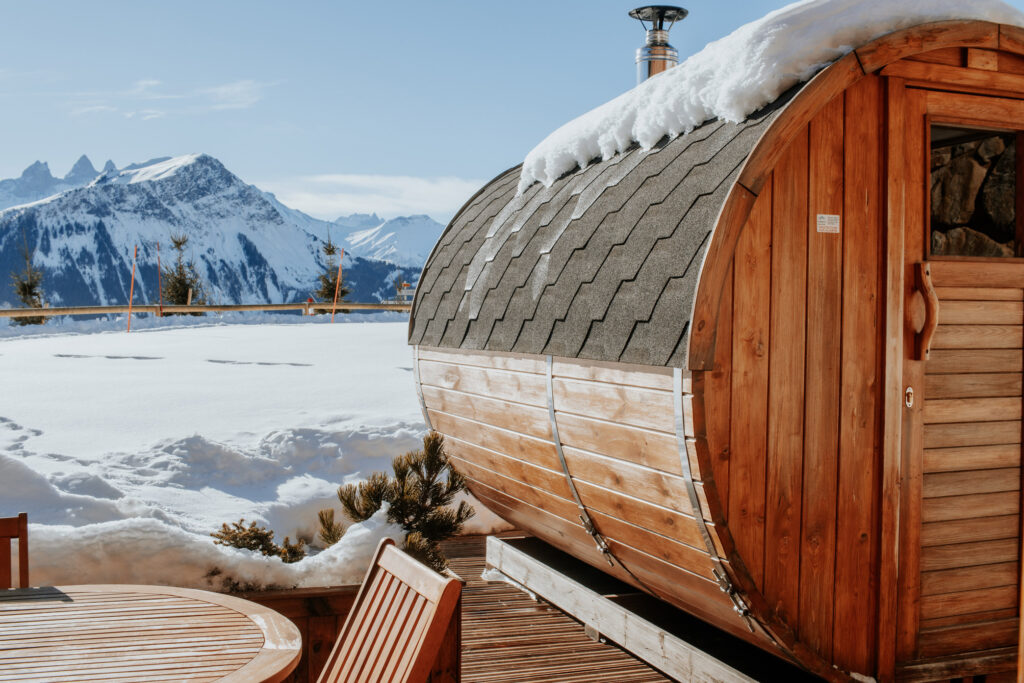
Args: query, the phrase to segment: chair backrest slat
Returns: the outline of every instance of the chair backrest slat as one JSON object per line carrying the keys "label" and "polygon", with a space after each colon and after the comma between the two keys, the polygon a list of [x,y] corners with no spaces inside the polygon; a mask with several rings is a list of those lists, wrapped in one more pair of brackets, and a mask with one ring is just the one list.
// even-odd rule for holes
{"label": "chair backrest slat", "polygon": [[26,513],[21,513],[16,517],[0,518],[0,589],[7,589],[12,588],[11,551],[11,541],[18,540],[18,547],[19,587],[24,588],[29,587],[28,556],[28,522]]}
{"label": "chair backrest slat", "polygon": [[395,593],[400,587],[400,582],[388,573],[380,571],[379,575],[385,588],[377,593],[376,599],[368,603],[367,608],[363,616],[363,622],[354,639],[351,649],[351,653],[346,653],[345,680],[357,680],[363,678],[362,673],[366,667],[369,660],[373,658],[375,648],[379,645],[377,641],[379,632],[385,624],[387,610],[385,608],[391,604]]}
{"label": "chair backrest slat", "polygon": [[[385,573],[379,572],[370,579],[371,585],[364,602],[360,594],[349,617],[351,621],[351,645],[340,653],[341,657],[339,672],[348,675],[354,671],[360,657],[364,656],[365,650],[373,645],[370,636],[370,628],[374,614],[375,607],[380,601],[382,595],[392,583],[392,577]],[[350,628],[347,622],[344,631]]]}
{"label": "chair backrest slat", "polygon": [[453,617],[461,592],[459,580],[443,577],[394,547],[392,541],[384,540],[380,545],[351,611],[319,679],[320,683],[375,683],[385,681],[399,683],[425,683],[450,626],[459,626]]}
{"label": "chair backrest slat", "polygon": [[365,671],[370,680],[380,679],[382,672],[386,670],[395,653],[397,643],[402,642],[402,636],[411,606],[417,595],[413,590],[401,590],[387,607],[384,626],[380,634],[381,642],[371,660],[367,662]]}

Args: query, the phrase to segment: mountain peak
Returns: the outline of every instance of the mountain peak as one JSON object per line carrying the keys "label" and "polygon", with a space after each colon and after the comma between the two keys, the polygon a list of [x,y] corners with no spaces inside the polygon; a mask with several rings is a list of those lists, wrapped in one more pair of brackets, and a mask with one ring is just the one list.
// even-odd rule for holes
{"label": "mountain peak", "polygon": [[85,184],[91,181],[99,174],[87,156],[83,154],[75,163],[69,172],[64,176],[63,180],[67,183],[76,185]]}
{"label": "mountain peak", "polygon": [[20,179],[30,181],[50,181],[54,180],[47,163],[43,162],[37,160],[23,171]]}
{"label": "mountain peak", "polygon": [[116,171],[117,170],[116,166],[113,161],[108,159],[104,165],[101,173],[108,173],[112,171]]}
{"label": "mountain peak", "polygon": [[344,228],[352,230],[364,230],[378,226],[386,222],[375,213],[370,214],[354,213],[349,215],[337,218],[334,223]]}

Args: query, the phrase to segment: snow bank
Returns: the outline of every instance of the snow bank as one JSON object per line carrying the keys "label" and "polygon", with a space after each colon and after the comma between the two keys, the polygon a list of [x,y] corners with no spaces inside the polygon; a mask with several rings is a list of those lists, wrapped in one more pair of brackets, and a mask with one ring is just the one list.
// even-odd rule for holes
{"label": "snow bank", "polygon": [[34,585],[101,583],[153,584],[212,589],[241,586],[246,589],[303,587],[341,585],[361,582],[380,539],[390,538],[399,543],[405,538],[401,528],[386,521],[386,508],[365,522],[352,525],[339,543],[317,554],[291,564],[253,552],[214,544],[212,538],[195,535],[167,523],[152,519],[133,519],[74,527],[30,524],[31,574]]}
{"label": "snow bank", "polygon": [[726,37],[711,43],[680,65],[641,84],[634,89],[572,121],[552,133],[525,157],[519,185],[520,193],[537,180],[549,187],[557,178],[576,167],[584,167],[596,158],[607,159],[636,143],[648,150],[665,136],[673,137],[688,132],[705,121],[717,118],[737,122],[771,102],[792,86],[809,79],[825,66],[865,43],[888,33],[924,23],[958,19],[977,19],[1024,26],[1024,14],[998,0],[804,0],[784,7],[741,27]]}

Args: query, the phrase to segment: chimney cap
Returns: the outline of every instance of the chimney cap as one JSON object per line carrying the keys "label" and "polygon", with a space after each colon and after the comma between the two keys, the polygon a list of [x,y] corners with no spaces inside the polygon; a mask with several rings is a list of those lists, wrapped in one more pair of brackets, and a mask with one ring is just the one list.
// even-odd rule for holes
{"label": "chimney cap", "polygon": [[652,28],[656,30],[663,30],[665,21],[672,24],[685,18],[688,14],[688,10],[677,6],[661,5],[642,6],[629,11],[629,16],[642,22],[647,21],[652,22]]}

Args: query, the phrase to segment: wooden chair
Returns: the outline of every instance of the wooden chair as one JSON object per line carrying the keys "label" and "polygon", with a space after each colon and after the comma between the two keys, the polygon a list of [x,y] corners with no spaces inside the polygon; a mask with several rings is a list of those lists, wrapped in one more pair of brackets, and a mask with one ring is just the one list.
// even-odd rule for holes
{"label": "wooden chair", "polygon": [[19,578],[20,588],[29,588],[28,563],[28,525],[26,513],[21,513],[16,517],[0,518],[0,589],[12,589],[11,552],[11,540],[18,539],[18,556]]}
{"label": "wooden chair", "polygon": [[379,682],[424,683],[456,682],[460,680],[460,669],[461,581],[445,578],[396,548],[391,540],[385,539],[380,544],[351,611],[320,676],[319,683],[375,683]]}

